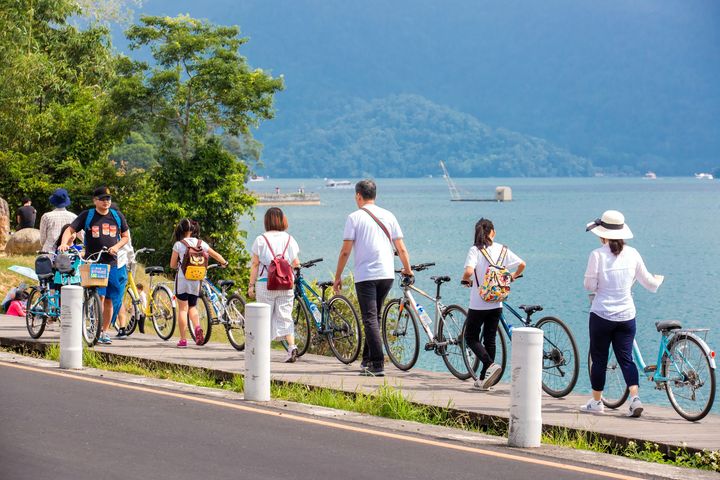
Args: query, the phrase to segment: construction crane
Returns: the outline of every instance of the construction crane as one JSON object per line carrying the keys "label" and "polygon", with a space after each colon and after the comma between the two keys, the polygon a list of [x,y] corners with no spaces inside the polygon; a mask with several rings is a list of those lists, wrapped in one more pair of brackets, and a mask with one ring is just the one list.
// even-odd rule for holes
{"label": "construction crane", "polygon": [[492,201],[503,202],[512,200],[512,193],[510,187],[500,186],[496,188],[495,198],[462,198],[460,191],[455,184],[449,175],[443,160],[439,162],[443,172],[443,176],[447,182],[451,197],[451,201],[478,202]]}
{"label": "construction crane", "polygon": [[439,161],[443,172],[443,176],[447,182],[450,193],[451,199],[453,201],[460,201],[461,197],[460,193],[455,184],[449,175],[445,165],[443,161]]}

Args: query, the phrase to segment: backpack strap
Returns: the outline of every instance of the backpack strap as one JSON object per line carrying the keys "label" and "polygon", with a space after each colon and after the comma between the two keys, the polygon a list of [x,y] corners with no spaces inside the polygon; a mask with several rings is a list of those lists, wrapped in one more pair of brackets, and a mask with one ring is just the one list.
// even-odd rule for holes
{"label": "backpack strap", "polygon": [[397,256],[397,250],[389,232],[385,226],[374,214],[364,207],[359,208],[366,212],[377,224],[382,230],[390,242],[393,251]]}
{"label": "backpack strap", "polygon": [[493,266],[497,266],[496,262],[493,261],[490,256],[486,249],[487,248],[482,248],[480,251],[483,256],[489,264],[489,265]]}
{"label": "backpack strap", "polygon": [[285,254],[288,248],[292,237],[288,234],[288,239],[286,244],[282,253],[283,259],[285,256]]}
{"label": "backpack strap", "polygon": [[506,258],[507,253],[507,249],[508,250],[506,246],[503,246],[503,247],[498,258],[497,263],[498,266],[503,266]]}
{"label": "backpack strap", "polygon": [[[93,208],[88,210],[88,212],[84,228],[85,235],[84,236],[84,244],[87,250],[87,246],[88,232],[90,231],[91,223],[97,209]],[[110,208],[109,210],[112,215],[118,226],[117,231],[117,238],[119,242],[121,235],[121,221],[118,212],[114,209]]]}

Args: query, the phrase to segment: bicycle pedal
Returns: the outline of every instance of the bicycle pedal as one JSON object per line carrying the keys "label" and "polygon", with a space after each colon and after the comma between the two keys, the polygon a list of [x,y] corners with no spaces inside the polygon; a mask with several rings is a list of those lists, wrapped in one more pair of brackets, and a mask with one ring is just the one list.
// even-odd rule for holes
{"label": "bicycle pedal", "polygon": [[644,368],[644,372],[647,373],[652,373],[656,371],[657,370],[657,366],[655,365],[649,365]]}
{"label": "bicycle pedal", "polygon": [[431,342],[429,342],[425,344],[424,349],[426,351],[431,351],[435,349],[436,347],[435,343]]}

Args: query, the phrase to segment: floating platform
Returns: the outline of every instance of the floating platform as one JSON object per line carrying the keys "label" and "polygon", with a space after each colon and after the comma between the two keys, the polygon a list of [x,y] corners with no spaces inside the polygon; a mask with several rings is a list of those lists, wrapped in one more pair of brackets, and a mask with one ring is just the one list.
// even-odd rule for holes
{"label": "floating platform", "polygon": [[313,193],[298,193],[253,193],[258,200],[257,206],[286,206],[290,205],[305,206],[316,206],[321,204],[319,194]]}

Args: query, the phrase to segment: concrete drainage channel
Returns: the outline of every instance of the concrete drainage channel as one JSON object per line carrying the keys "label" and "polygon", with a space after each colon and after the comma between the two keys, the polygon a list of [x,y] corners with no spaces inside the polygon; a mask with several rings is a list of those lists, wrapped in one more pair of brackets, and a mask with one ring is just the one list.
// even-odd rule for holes
{"label": "concrete drainage channel", "polygon": [[[226,371],[192,366],[180,363],[146,360],[137,357],[105,352],[95,351],[96,355],[109,362],[132,362],[150,369],[172,369],[183,368],[189,371],[202,372],[217,381],[231,381],[234,377],[243,375]],[[501,432],[506,436],[502,441],[496,440],[494,444],[506,444],[508,425],[508,418],[445,407],[431,407],[446,414],[449,418],[462,421],[492,431]],[[19,354],[30,353],[44,354],[51,343],[39,342],[0,337],[0,346]],[[561,427],[571,436],[580,433],[591,433],[596,439],[609,441],[620,447],[625,447],[631,442],[644,443],[633,438],[593,432],[565,427]],[[416,424],[434,428],[446,429],[455,433],[442,435],[442,438],[464,441],[463,439],[477,433],[446,427],[423,424]],[[690,454],[700,450],[655,441],[660,450],[669,454],[674,450],[685,448]],[[376,418],[385,425],[388,421],[410,423],[416,423],[343,411],[343,420],[349,415]],[[356,397],[355,393],[337,389],[301,384],[310,390],[328,390],[335,393]],[[594,455],[597,453],[585,451],[545,445],[542,449],[560,448],[562,450],[569,450],[577,456],[580,452]],[[628,461],[636,461],[615,455],[605,454],[596,454],[616,459],[622,459]],[[315,410],[321,409],[337,412],[337,410],[296,403]],[[293,382],[273,380],[276,385],[293,385]],[[543,425],[543,431],[554,430],[560,428],[550,425]],[[417,407],[427,407],[428,405],[416,402],[409,402]],[[272,403],[295,403],[277,399]],[[711,478],[720,478],[720,475],[714,474]],[[654,465],[647,462],[642,462],[643,465]],[[679,469],[687,474],[687,469]],[[700,470],[692,470],[692,472],[703,472]],[[496,439],[502,437],[490,437]]]}

